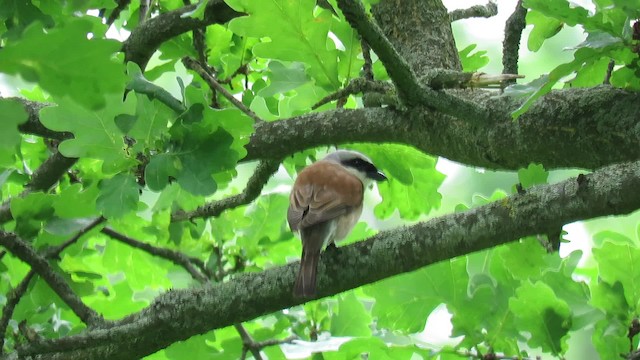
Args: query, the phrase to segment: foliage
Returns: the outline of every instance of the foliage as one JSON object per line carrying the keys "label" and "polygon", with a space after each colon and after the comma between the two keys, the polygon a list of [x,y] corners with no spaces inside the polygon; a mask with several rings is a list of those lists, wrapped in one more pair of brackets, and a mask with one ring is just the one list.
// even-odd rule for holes
{"label": "foliage", "polygon": [[[566,0],[525,0],[522,5],[531,9],[527,15],[527,23],[534,26],[526,43],[530,51],[538,51],[546,40],[557,34],[563,26],[582,26],[586,33],[586,40],[574,47],[574,60],[568,63],[559,65],[547,75],[526,85],[516,85],[512,90],[514,95],[527,97],[520,107],[512,113],[514,117],[521,115],[538,99],[547,93],[559,82],[564,80],[564,87],[591,87],[602,83],[610,65],[615,67],[610,76],[611,85],[634,90],[639,90],[640,65],[638,55],[638,42],[640,38],[640,27],[635,25],[639,14],[640,4],[634,1],[604,0],[594,0],[595,10],[593,14],[581,7],[572,5]],[[507,89],[507,94],[512,93]]]}
{"label": "foliage", "polygon": [[[223,25],[208,26],[203,36],[207,52],[197,46],[196,32],[182,34],[164,43],[144,73],[135,63],[124,64],[120,41],[107,38],[108,27],[93,13],[102,8],[109,14],[117,4],[104,0],[52,2],[6,0],[0,7],[0,73],[19,76],[21,98],[49,104],[38,113],[46,129],[72,134],[58,142],[18,131],[28,117],[21,100],[0,98],[0,196],[10,209],[12,220],[0,225],[2,230],[15,232],[42,253],[63,243],[96,219],[106,221],[67,248],[53,265],[85,303],[108,319],[119,319],[148,306],[158,293],[197,285],[186,269],[171,261],[114,239],[102,230],[103,226],[157,248],[169,249],[200,260],[217,280],[286,264],[300,256],[300,243],[285,225],[288,189],[296,172],[328,149],[311,149],[285,159],[282,169],[256,201],[222,212],[218,217],[173,221],[173,216],[240,192],[255,166],[242,162],[256,122],[192,72],[185,72],[180,57],[204,55],[217,80],[249,109],[268,122],[310,112],[311,105],[358,77],[364,63],[360,39],[342,15],[317,6],[314,1],[226,1],[236,10],[248,14]],[[366,352],[371,359],[459,358],[465,354],[494,352],[511,356],[566,356],[574,334],[592,334],[593,346],[602,359],[612,359],[638,346],[638,337],[627,338],[629,327],[640,312],[640,225],[595,233],[592,254],[577,250],[562,256],[544,251],[539,238],[529,238],[434,265],[301,306],[270,314],[243,324],[256,341],[296,337],[317,343],[264,347],[263,355],[278,360],[298,351],[315,350],[328,359],[356,359]],[[583,26],[588,38],[574,49],[574,61],[557,67],[542,79],[506,90],[527,96],[516,116],[570,75],[564,86],[592,87],[603,81],[610,60],[616,65],[611,76],[612,85],[639,91],[638,31],[633,22],[640,16],[639,1],[597,0],[594,14],[563,0],[524,0],[532,30],[526,45],[535,52],[563,26]],[[395,225],[427,218],[442,207],[469,209],[516,193],[515,181],[525,189],[548,182],[550,172],[533,163],[506,186],[493,186],[488,195],[475,184],[485,179],[480,172],[466,178],[465,187],[451,191],[463,194],[464,203],[458,203],[443,190],[446,177],[438,167],[438,159],[403,144],[348,144],[365,153],[391,178],[369,193],[376,219]],[[20,327],[22,322],[44,339],[82,332],[86,326],[41,278],[34,279],[19,302],[3,337],[5,354],[28,341]],[[233,326],[198,335],[151,355],[147,359],[213,358],[234,359],[241,357],[243,341]],[[30,176],[56,151],[78,161],[47,191],[31,191]],[[0,305],[5,306],[30,268],[10,253],[0,252]],[[459,51],[465,71],[475,71],[488,64],[488,57],[473,44]],[[115,23],[114,28],[132,30],[139,21],[140,6],[134,1]],[[358,241],[377,233],[376,222],[358,224],[345,243]],[[152,10],[162,13],[182,6],[182,1],[159,1]],[[447,311],[450,323],[433,325],[428,319]],[[373,69],[378,80],[389,79],[378,60]],[[451,341],[434,344],[429,337],[442,332]],[[345,106],[352,109],[362,102],[359,96],[349,96]],[[205,0],[188,16],[203,17]]]}

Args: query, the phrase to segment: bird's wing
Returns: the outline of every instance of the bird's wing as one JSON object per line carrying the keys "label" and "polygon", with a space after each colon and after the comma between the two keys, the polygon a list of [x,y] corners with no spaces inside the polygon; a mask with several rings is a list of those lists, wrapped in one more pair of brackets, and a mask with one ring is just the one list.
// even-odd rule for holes
{"label": "bird's wing", "polygon": [[319,161],[306,168],[299,174],[291,194],[288,212],[288,220],[290,227],[294,231],[335,218],[346,213],[350,208],[358,206],[362,203],[363,193],[363,186],[361,181],[354,175],[345,170],[341,165],[327,161]]}

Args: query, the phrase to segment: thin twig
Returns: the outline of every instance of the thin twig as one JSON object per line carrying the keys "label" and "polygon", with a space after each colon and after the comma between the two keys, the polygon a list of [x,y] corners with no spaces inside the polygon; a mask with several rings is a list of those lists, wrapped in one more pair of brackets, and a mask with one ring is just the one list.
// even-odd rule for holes
{"label": "thin twig", "polygon": [[[526,25],[525,18],[528,10],[522,6],[522,0],[518,0],[515,10],[506,22],[505,29],[505,34],[503,44],[503,74],[518,74],[519,49],[522,33]],[[515,84],[515,79],[510,82]]]}
{"label": "thin twig", "polygon": [[228,100],[239,109],[248,116],[252,118],[256,123],[260,123],[264,121],[257,116],[254,112],[247,107],[230,93],[221,85],[217,81],[217,80],[206,71],[202,64],[200,64],[197,60],[187,57],[183,57],[182,61],[185,67],[194,71],[210,86],[213,91],[214,89],[219,92]]}
{"label": "thin twig", "polygon": [[471,18],[475,18],[482,17],[487,18],[495,16],[498,12],[498,8],[496,2],[491,0],[485,5],[476,5],[466,9],[459,9],[451,11],[449,15],[451,22],[463,19]]}
{"label": "thin twig", "polygon": [[131,0],[117,0],[117,5],[111,13],[109,17],[106,21],[107,26],[111,26],[119,16],[122,11],[130,4]]}
{"label": "thin twig", "polygon": [[97,226],[101,224],[107,220],[101,216],[94,220],[85,227],[79,231],[73,236],[69,239],[56,247],[52,247],[48,249],[42,254],[45,258],[49,259],[53,259],[58,258],[61,253],[68,247],[76,242],[83,236]]}
{"label": "thin twig", "polygon": [[220,84],[229,84],[230,88],[231,87],[231,83],[232,81],[235,77],[236,76],[241,74],[246,76],[248,73],[248,63],[245,63],[239,67],[230,75],[224,79],[218,80],[219,85]]}
{"label": "thin twig", "polygon": [[0,355],[3,355],[3,350],[5,338],[6,330],[8,326],[9,322],[13,315],[15,308],[26,291],[30,282],[33,278],[35,274],[34,270],[30,270],[20,283],[7,294],[6,299],[6,303],[2,311],[2,316],[0,319]]}
{"label": "thin twig", "polygon": [[467,88],[504,88],[505,83],[512,80],[525,77],[524,75],[506,74],[488,74],[481,72],[461,72],[445,70],[441,70],[435,75],[430,76],[429,85],[434,89],[453,89],[458,88],[462,89]]}
{"label": "thin twig", "polygon": [[266,347],[289,343],[299,338],[296,336],[291,336],[285,339],[281,340],[273,339],[257,342],[252,337],[244,327],[240,324],[235,324],[234,326],[240,335],[243,343],[242,359],[246,356],[247,351],[250,351],[254,356],[256,360],[261,359],[260,350]]}
{"label": "thin twig", "polygon": [[370,52],[372,51],[368,44],[364,39],[361,39],[361,45],[364,62],[362,69],[363,71],[363,76],[365,79],[373,81],[374,79],[372,60]]}
{"label": "thin twig", "polygon": [[393,91],[393,87],[388,83],[378,82],[364,78],[355,78],[346,87],[328,95],[312,106],[312,111],[323,105],[335,100],[343,99],[353,94],[372,92],[385,93]]}
{"label": "thin twig", "polygon": [[138,19],[139,24],[141,24],[146,21],[150,6],[150,0],[140,0],[139,9],[139,21]]}
{"label": "thin twig", "polygon": [[141,241],[132,238],[118,232],[110,228],[104,227],[101,232],[106,235],[130,246],[144,251],[148,253],[168,260],[186,269],[193,278],[203,283],[207,283],[208,281],[207,277],[194,267],[194,264],[203,263],[196,266],[202,270],[206,268],[203,262],[199,259],[187,256],[181,252],[165,248],[157,247]]}
{"label": "thin twig", "polygon": [[242,324],[234,324],[234,327],[239,333],[243,343],[243,353],[242,351],[243,356],[240,358],[245,358],[247,350],[251,352],[256,360],[262,360],[260,353],[260,349],[256,347],[256,342],[247,331]]}
{"label": "thin twig", "polygon": [[199,63],[201,66],[206,67],[207,72],[210,73],[210,68],[208,64],[208,50],[206,45],[205,34],[205,28],[199,28],[192,31],[193,36],[193,44],[197,54]]}
{"label": "thin twig", "polygon": [[49,286],[70,308],[84,323],[90,326],[105,322],[102,316],[86,305],[82,301],[75,293],[62,277],[52,269],[45,257],[37,253],[30,245],[26,243],[15,234],[0,230],[0,244],[21,260],[30,265],[32,270],[45,280]]}
{"label": "thin twig", "polygon": [[225,210],[248,204],[257,197],[268,180],[278,169],[280,161],[270,160],[263,160],[257,166],[254,173],[248,181],[246,187],[242,193],[220,200],[209,203],[197,208],[196,210],[188,212],[180,211],[173,213],[170,221],[175,222],[205,217],[214,217],[219,215]]}
{"label": "thin twig", "polygon": [[610,85],[610,81],[615,65],[615,60],[611,59],[608,65],[606,74],[604,79],[603,84],[608,85]]}

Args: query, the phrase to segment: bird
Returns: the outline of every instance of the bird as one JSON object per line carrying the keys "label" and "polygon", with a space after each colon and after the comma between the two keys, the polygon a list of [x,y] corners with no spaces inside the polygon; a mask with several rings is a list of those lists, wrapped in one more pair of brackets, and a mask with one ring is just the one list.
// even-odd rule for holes
{"label": "bird", "polygon": [[359,152],[348,150],[337,150],[303,169],[298,175],[291,190],[287,215],[288,224],[293,232],[299,232],[302,243],[302,252],[300,265],[293,290],[293,295],[298,298],[310,298],[316,296],[316,272],[321,251],[327,246],[335,244],[346,237],[358,221],[362,211],[364,190],[373,181],[387,181],[385,174],[374,166],[371,160]]}

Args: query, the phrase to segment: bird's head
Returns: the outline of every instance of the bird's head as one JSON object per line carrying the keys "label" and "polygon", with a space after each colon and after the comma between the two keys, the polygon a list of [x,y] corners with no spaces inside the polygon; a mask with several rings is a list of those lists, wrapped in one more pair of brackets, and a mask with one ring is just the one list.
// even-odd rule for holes
{"label": "bird's head", "polygon": [[370,159],[358,152],[350,150],[338,150],[327,155],[323,160],[333,161],[338,163],[361,180],[364,186],[366,186],[372,181],[385,181],[387,178],[384,173],[377,169]]}

